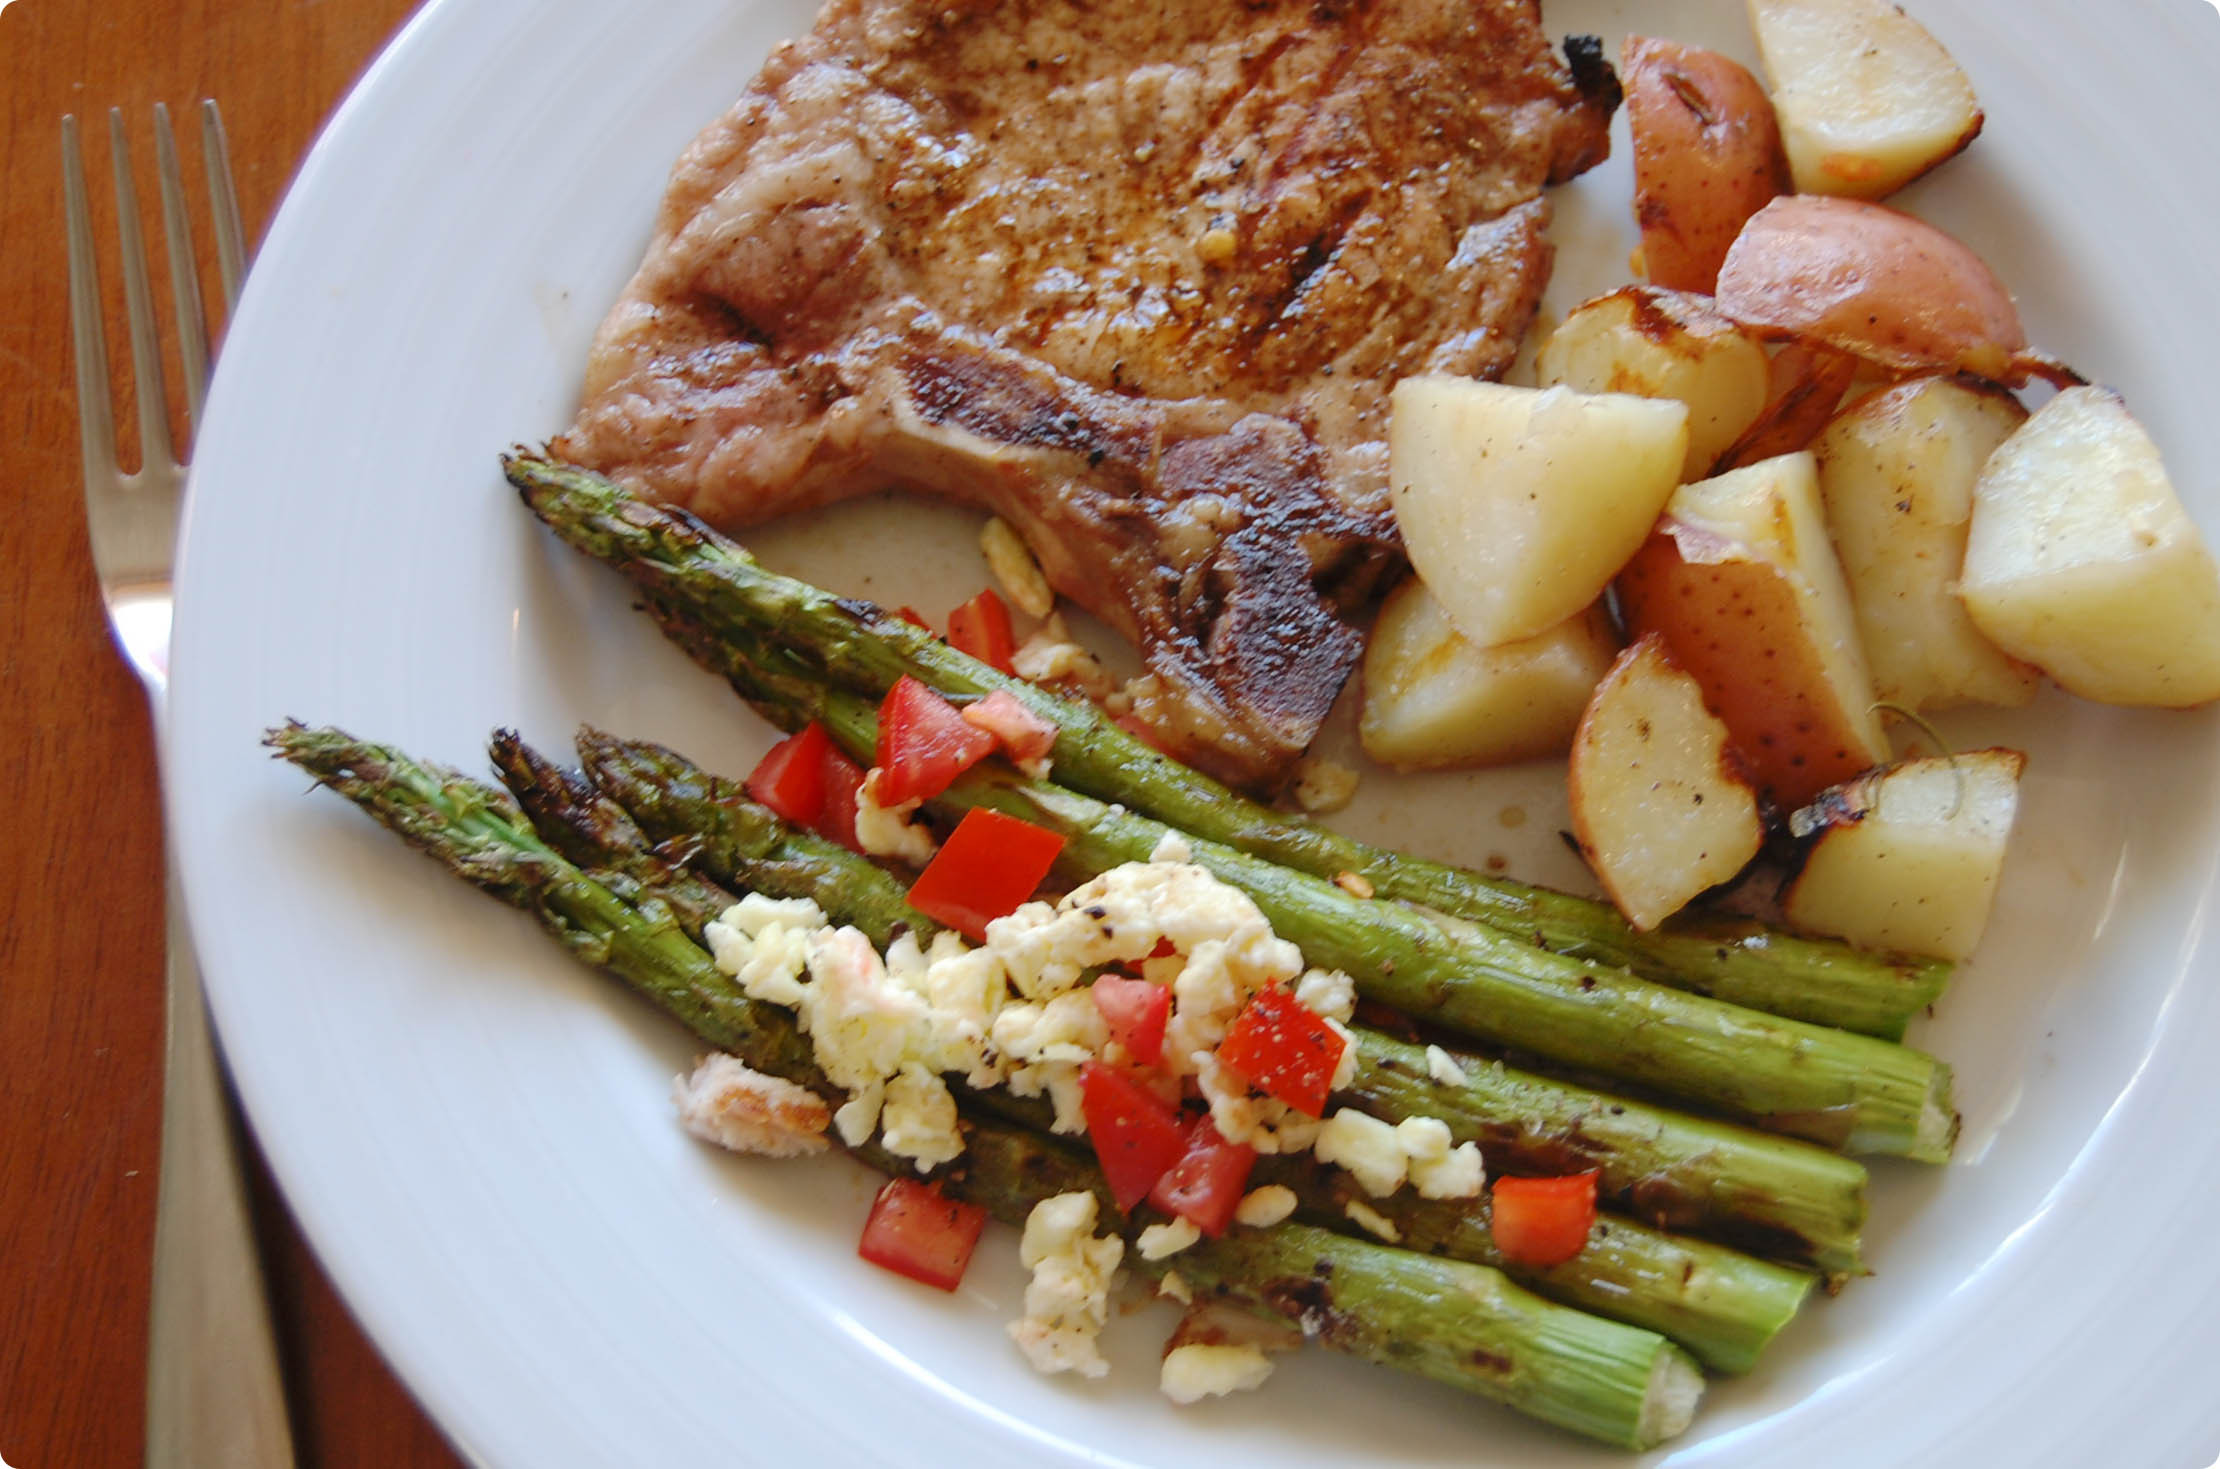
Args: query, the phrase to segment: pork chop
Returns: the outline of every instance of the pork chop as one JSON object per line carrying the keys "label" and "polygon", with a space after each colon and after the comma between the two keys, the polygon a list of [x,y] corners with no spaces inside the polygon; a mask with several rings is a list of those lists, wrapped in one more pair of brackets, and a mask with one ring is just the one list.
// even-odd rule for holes
{"label": "pork chop", "polygon": [[1387,391],[1419,370],[1497,376],[1513,359],[1550,269],[1545,187],[1604,157],[1618,84],[1592,43],[1555,54],[1532,0],[1146,0],[1096,6],[1065,0],[830,0],[811,33],[776,50],[744,97],[677,163],[647,258],[598,333],[578,420],[556,451],[726,528],[896,485],[989,506],[1021,531],[1055,587],[1136,642],[1147,670],[1131,687],[1137,712],[1173,750],[1240,784],[1274,785],[1310,741],[1361,651],[1354,615],[1401,564],[1385,476]]}

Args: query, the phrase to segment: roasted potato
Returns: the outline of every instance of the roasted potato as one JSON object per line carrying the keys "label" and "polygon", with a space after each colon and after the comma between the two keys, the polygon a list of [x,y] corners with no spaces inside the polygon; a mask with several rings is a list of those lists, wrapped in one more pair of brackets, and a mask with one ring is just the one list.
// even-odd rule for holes
{"label": "roasted potato", "polygon": [[1504,764],[1562,754],[1594,690],[1619,650],[1610,619],[1599,605],[1528,639],[1483,648],[1463,638],[1422,583],[1412,578],[1398,587],[1381,608],[1364,660],[1360,738],[1367,754],[1384,765],[1405,769]]}
{"label": "roasted potato", "polygon": [[1650,930],[1698,894],[1737,875],[1757,855],[1763,836],[1755,795],[1729,745],[1728,730],[1705,706],[1702,688],[1673,662],[1661,639],[1652,634],[1625,651],[1596,689],[1575,734],[1569,769],[1569,798],[1575,836],[1582,853],[1615,905],[1638,929]]}
{"label": "roasted potato", "polygon": [[1764,65],[1773,82],[1773,104],[1797,192],[1882,198],[1965,149],[1981,131],[1984,118],[1970,81],[1948,52],[1926,29],[1889,0],[1750,0],[1749,12]]}
{"label": "roasted potato", "polygon": [[1862,363],[1851,355],[1809,343],[1789,342],[1774,354],[1770,365],[1768,400],[1755,421],[1716,460],[1708,472],[1716,474],[1807,449],[1824,429],[1857,378]]}
{"label": "roasted potato", "polygon": [[1629,286],[1577,306],[1545,341],[1535,365],[1542,386],[1562,385],[1586,393],[1619,393],[1676,400],[1688,405],[1688,448],[1680,478],[1703,478],[1719,455],[1751,426],[1769,399],[1769,359],[1758,336],[1718,313],[1705,298],[1650,287]]}
{"label": "roasted potato", "polygon": [[1965,372],[1993,381],[2024,382],[2031,369],[2027,339],[2012,298],[1988,266],[1968,246],[1930,224],[1882,205],[1848,199],[1798,195],[1776,199],[1749,220],[1721,268],[1716,295],[1719,310],[1746,324],[1832,347],[1900,373]]}
{"label": "roasted potato", "polygon": [[1815,445],[1827,522],[1849,586],[1878,699],[1909,709],[1932,709],[1970,703],[2019,706],[2032,700],[2040,682],[2037,670],[2002,653],[1977,629],[1956,592],[1977,480],[1988,457],[2028,416],[2015,399],[2000,389],[1975,387],[1954,379],[1925,378],[1864,396],[1843,412]]}
{"label": "roasted potato", "polygon": [[1782,897],[1785,914],[1799,928],[1879,949],[1961,961],[1972,953],[1987,923],[2015,814],[2025,757],[2015,750],[1990,749],[1944,758],[1913,759],[1867,773],[1828,791],[1789,819],[1790,835],[1804,846],[1803,864]]}
{"label": "roasted potato", "polygon": [[1688,409],[1677,401],[1532,389],[1433,374],[1405,379],[1394,388],[1389,436],[1392,501],[1410,562],[1457,628],[1471,642],[1486,647],[1533,636],[1590,606],[1647,533],[1677,482],[1686,457]]}
{"label": "roasted potato", "polygon": [[1746,220],[1773,198],[1790,190],[1790,174],[1773,106],[1759,82],[1741,65],[1718,53],[1668,40],[1630,36],[1622,49],[1621,77],[1632,142],[1635,211],[1648,278],[1659,287],[1710,294],[1727,252]]}
{"label": "roasted potato", "polygon": [[1800,806],[1820,791],[1884,760],[1888,753],[1844,575],[1826,533],[1813,456],[1803,453],[1767,461],[1679,489],[1668,504],[1658,529],[1617,580],[1620,605],[1633,635],[1659,634],[1676,662],[1698,681],[1709,704],[1729,728],[1759,790],[1784,807]]}
{"label": "roasted potato", "polygon": [[1990,456],[1977,482],[1960,588],[1965,607],[1980,630],[2003,650],[2037,666],[2073,693],[2108,703],[2188,707],[2220,698],[2220,572],[2206,543],[2175,494],[2157,448],[2117,395],[2098,388],[2075,388],[2054,396]]}

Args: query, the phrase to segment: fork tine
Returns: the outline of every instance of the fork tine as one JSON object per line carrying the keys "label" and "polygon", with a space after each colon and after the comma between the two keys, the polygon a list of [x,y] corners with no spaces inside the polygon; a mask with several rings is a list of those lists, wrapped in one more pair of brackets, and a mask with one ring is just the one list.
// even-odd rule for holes
{"label": "fork tine", "polygon": [[168,423],[166,391],[124,123],[120,109],[110,109],[111,148],[118,202],[118,220],[138,414],[141,469],[174,461]]}
{"label": "fork tine", "polygon": [[68,114],[62,124],[65,206],[67,222],[69,273],[82,457],[87,485],[104,483],[113,478],[118,468],[103,319],[77,120]]}
{"label": "fork tine", "polygon": [[201,294],[180,170],[170,116],[165,103],[154,104],[157,170],[186,402],[189,439],[197,437],[203,404],[208,364],[207,341]]}
{"label": "fork tine", "polygon": [[203,99],[201,115],[204,164],[217,243],[221,279],[225,300],[227,328],[231,311],[235,309],[245,266],[244,234],[229,159],[227,139],[218,105],[213,99]]}

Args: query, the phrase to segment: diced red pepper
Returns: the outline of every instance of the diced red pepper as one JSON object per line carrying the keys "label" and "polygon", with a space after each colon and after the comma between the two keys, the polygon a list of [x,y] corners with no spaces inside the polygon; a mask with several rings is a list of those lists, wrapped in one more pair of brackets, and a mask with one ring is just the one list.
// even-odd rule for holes
{"label": "diced red pepper", "polygon": [[1179,951],[1172,941],[1167,937],[1160,937],[1147,958],[1153,960],[1177,956]]}
{"label": "diced red pepper", "polygon": [[1338,1032],[1276,984],[1259,991],[1232,1023],[1217,1053],[1220,1061],[1257,1088],[1310,1116],[1321,1116],[1346,1043]]}
{"label": "diced red pepper", "polygon": [[857,1249],[863,1259],[925,1284],[952,1292],[961,1280],[986,1221],[986,1211],[980,1206],[948,1199],[931,1185],[912,1178],[896,1178],[887,1183],[875,1198]]}
{"label": "diced red pepper", "polygon": [[1577,1256],[1585,1246],[1596,1217],[1597,1174],[1593,1171],[1575,1175],[1545,1178],[1501,1177],[1493,1182],[1491,1232],[1497,1246],[1509,1261],[1541,1269],[1561,1264]]}
{"label": "diced red pepper", "polygon": [[1008,607],[991,587],[949,613],[947,640],[950,645],[1008,674],[1013,672],[1012,661],[1017,646]]}
{"label": "diced red pepper", "polygon": [[822,726],[813,720],[801,731],[773,745],[743,784],[748,795],[785,819],[800,826],[813,827],[819,819],[826,797],[825,758],[834,748]]}
{"label": "diced red pepper", "polygon": [[877,795],[881,805],[891,806],[939,795],[959,776],[993,751],[995,737],[966,722],[955,706],[907,674],[892,686],[880,709],[875,765],[882,771]]}
{"label": "diced red pepper", "polygon": [[1013,912],[1036,892],[1065,844],[1061,836],[1000,812],[978,808],[968,810],[907,894],[911,906],[976,940],[983,939],[988,922]]}
{"label": "diced red pepper", "polygon": [[1022,761],[1043,758],[1051,752],[1058,733],[1056,725],[1025,706],[1019,698],[1007,689],[998,689],[962,709],[962,716],[969,723],[992,734],[1013,759]]}
{"label": "diced red pepper", "polygon": [[814,828],[819,834],[852,850],[861,850],[856,831],[856,800],[865,778],[865,770],[828,739],[823,765],[824,777],[824,797],[822,810]]}
{"label": "diced red pepper", "polygon": [[906,604],[894,610],[896,617],[924,631],[933,632],[932,627],[922,614],[912,607]]}
{"label": "diced red pepper", "polygon": [[1126,976],[1106,972],[1095,979],[1090,990],[1109,1031],[1109,1039],[1122,1047],[1127,1058],[1138,1065],[1153,1067],[1161,1065],[1171,997],[1169,987]]}
{"label": "diced red pepper", "polygon": [[1206,1112],[1189,1123],[1184,1153],[1159,1180],[1148,1196],[1151,1202],[1168,1213],[1188,1219],[1210,1237],[1216,1238],[1226,1230],[1245,1191],[1257,1155],[1250,1146],[1226,1141]]}
{"label": "diced red pepper", "polygon": [[1121,1070],[1092,1060],[1081,1067],[1082,1109],[1094,1149],[1119,1209],[1130,1212],[1184,1154],[1187,1140],[1181,1118]]}

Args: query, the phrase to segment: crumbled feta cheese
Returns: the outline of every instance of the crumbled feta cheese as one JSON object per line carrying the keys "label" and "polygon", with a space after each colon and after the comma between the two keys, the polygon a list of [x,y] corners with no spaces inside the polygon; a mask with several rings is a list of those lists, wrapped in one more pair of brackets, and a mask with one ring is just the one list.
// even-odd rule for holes
{"label": "crumbled feta cheese", "polygon": [[958,1122],[955,1100],[940,1077],[917,1062],[909,1061],[886,1084],[881,1119],[883,1145],[892,1153],[912,1159],[926,1171],[961,1155],[964,1145]]}
{"label": "crumbled feta cheese", "polygon": [[1439,1160],[1412,1160],[1409,1170],[1412,1184],[1421,1197],[1432,1199],[1470,1198],[1479,1196],[1485,1184],[1485,1170],[1477,1142],[1467,1141],[1452,1148]]}
{"label": "crumbled feta cheese", "polygon": [[1468,1084],[1468,1078],[1463,1069],[1449,1053],[1438,1045],[1430,1045],[1425,1049],[1429,1077],[1440,1085],[1451,1087],[1462,1087]]}
{"label": "crumbled feta cheese", "polygon": [[1151,852],[1150,861],[1154,863],[1167,863],[1184,864],[1193,862],[1192,845],[1183,834],[1175,830],[1167,829]]}
{"label": "crumbled feta cheese", "polygon": [[717,1053],[699,1058],[692,1074],[674,1078],[673,1099],[686,1130],[696,1137],[740,1153],[779,1158],[821,1153],[829,1146],[825,1133],[832,1116],[824,1100],[790,1081],[756,1072],[729,1054]]}
{"label": "crumbled feta cheese", "polygon": [[1394,1224],[1362,1201],[1351,1199],[1345,1205],[1346,1216],[1373,1235],[1390,1245],[1400,1243],[1400,1232]]}
{"label": "crumbled feta cheese", "polygon": [[988,520],[981,533],[980,547],[990,570],[1012,603],[1032,618],[1047,618],[1055,609],[1055,594],[1029,548],[1013,528],[998,516]]}
{"label": "crumbled feta cheese", "polygon": [[799,1004],[801,997],[800,977],[806,966],[807,943],[811,935],[827,923],[822,910],[810,900],[774,900],[750,893],[705,925],[705,940],[719,969],[735,978],[749,998],[791,1007]]}
{"label": "crumbled feta cheese", "polygon": [[1359,772],[1340,763],[1315,757],[1305,757],[1297,766],[1293,791],[1296,804],[1306,812],[1314,814],[1330,813],[1344,809],[1354,797],[1359,783]]}
{"label": "crumbled feta cheese", "polygon": [[1020,1002],[1005,1005],[994,1019],[989,1039],[1006,1069],[1006,1084],[1014,1095],[1028,1097],[1048,1093],[1057,1108],[1057,1132],[1075,1133],[1085,1130],[1078,1080],[1081,1065],[1097,1056],[1108,1041],[1107,1027],[1089,989],[1064,992],[1043,1004]]}
{"label": "crumbled feta cheese", "polygon": [[1247,1193],[1236,1207],[1234,1218],[1240,1224],[1254,1228],[1267,1228],[1282,1222],[1292,1215],[1297,1205],[1297,1197],[1293,1190],[1282,1185],[1268,1184]]}
{"label": "crumbled feta cheese", "polygon": [[1075,1371],[1086,1377],[1100,1377],[1109,1367],[1098,1351],[1097,1336],[1108,1317],[1108,1294],[1125,1246],[1117,1235],[1094,1239],[1098,1205],[1094,1193],[1082,1191],[1053,1196],[1036,1205],[1029,1215],[1021,1237],[1020,1260],[1033,1274],[1025,1294],[1025,1316],[1007,1328],[1034,1368],[1047,1373]]}
{"label": "crumbled feta cheese", "polygon": [[922,803],[915,799],[890,806],[880,804],[877,798],[882,772],[875,766],[866,775],[855,797],[855,829],[858,844],[867,855],[896,859],[919,869],[930,863],[938,847],[927,829],[912,820]]}
{"label": "crumbled feta cheese", "polygon": [[1167,1258],[1191,1246],[1201,1238],[1201,1230],[1191,1221],[1181,1216],[1168,1222],[1148,1225],[1142,1231],[1138,1240],[1138,1252],[1143,1259],[1154,1261]]}
{"label": "crumbled feta cheese", "polygon": [[1343,1041],[1343,1046],[1337,1059],[1335,1069],[1329,1081],[1329,1091],[1342,1091],[1354,1083],[1360,1062],[1359,1049],[1355,1038],[1349,1027],[1339,1020],[1327,1018],[1325,1022]]}
{"label": "crumbled feta cheese", "polygon": [[1304,973],[1295,986],[1294,998],[1308,1009],[1326,1019],[1346,1023],[1352,1019],[1356,1000],[1355,983],[1348,974],[1334,970],[1310,969]]}
{"label": "crumbled feta cheese", "polygon": [[1174,1402],[1189,1406],[1207,1396],[1220,1396],[1259,1387],[1272,1373],[1273,1365],[1263,1351],[1253,1344],[1216,1344],[1194,1343],[1175,1347],[1164,1356],[1160,1372],[1160,1388]]}
{"label": "crumbled feta cheese", "polygon": [[1261,1153],[1296,1153],[1313,1146],[1324,1124],[1276,1099],[1252,1092],[1246,1081],[1221,1064],[1215,1054],[1205,1053],[1195,1074],[1200,1092],[1209,1105],[1214,1125],[1226,1140],[1244,1144]]}
{"label": "crumbled feta cheese", "polygon": [[1188,1284],[1176,1271],[1166,1270],[1159,1280],[1157,1290],[1159,1296],[1184,1304],[1190,1304],[1193,1300],[1192,1288]]}
{"label": "crumbled feta cheese", "polygon": [[1320,1161],[1341,1166],[1349,1172],[1368,1195],[1381,1198],[1392,1193],[1405,1182],[1408,1159],[1396,1126],[1349,1108],[1341,1108],[1328,1119],[1317,1136],[1314,1152]]}

